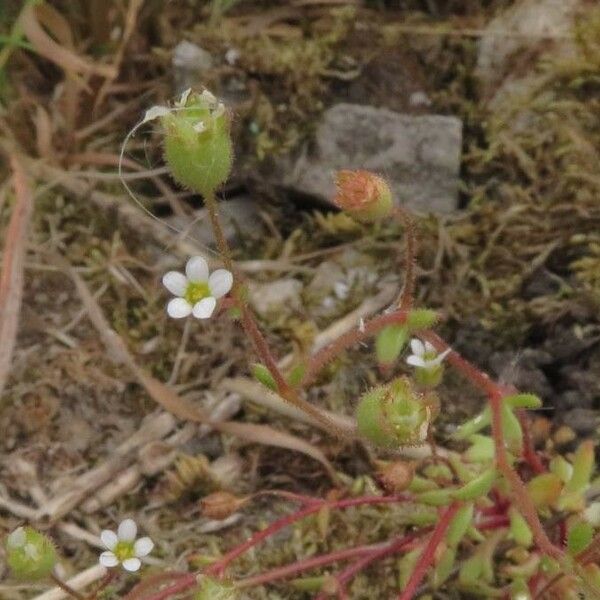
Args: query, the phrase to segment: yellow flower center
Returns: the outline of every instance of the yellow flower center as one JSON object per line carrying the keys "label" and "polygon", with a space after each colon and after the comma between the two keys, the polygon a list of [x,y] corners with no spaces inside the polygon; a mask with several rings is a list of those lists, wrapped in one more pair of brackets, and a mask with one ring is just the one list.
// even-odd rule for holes
{"label": "yellow flower center", "polygon": [[126,541],[119,541],[115,547],[113,551],[118,560],[122,562],[127,559],[135,557],[134,543]]}
{"label": "yellow flower center", "polygon": [[201,300],[211,295],[210,289],[207,282],[189,282],[185,291],[184,298],[192,305],[194,305]]}

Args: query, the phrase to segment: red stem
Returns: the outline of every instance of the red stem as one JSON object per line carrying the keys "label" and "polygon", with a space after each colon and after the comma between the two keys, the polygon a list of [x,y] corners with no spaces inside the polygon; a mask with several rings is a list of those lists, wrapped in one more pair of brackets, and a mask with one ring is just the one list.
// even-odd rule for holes
{"label": "red stem", "polygon": [[519,409],[517,413],[523,434],[523,458],[535,474],[540,474],[546,472],[546,469],[534,447],[531,433],[530,422],[525,411],[523,409]]}
{"label": "red stem", "polygon": [[349,548],[301,560],[295,563],[283,566],[253,577],[249,577],[241,580],[236,581],[236,587],[240,588],[259,585],[280,579],[286,578],[297,573],[336,562],[345,560],[366,554],[371,554],[373,551],[381,548],[381,544],[375,545],[366,545]]}
{"label": "red stem", "polygon": [[452,519],[462,504],[456,501],[443,513],[417,562],[413,571],[405,588],[398,597],[398,600],[411,600],[426,573],[428,568],[433,564],[435,552],[440,542],[441,542]]}
{"label": "red stem", "polygon": [[[342,598],[346,597],[345,589],[345,585],[358,573],[374,562],[409,548],[412,542],[419,538],[426,530],[422,530],[418,532],[397,538],[384,545],[381,545],[366,556],[354,562],[348,567],[334,577],[339,586],[338,591],[338,595]],[[325,592],[321,592],[314,600],[326,600],[327,596]]]}
{"label": "red stem", "polygon": [[395,503],[409,500],[408,496],[365,496],[363,497],[345,499],[331,502],[327,501],[316,502],[302,509],[284,517],[274,522],[265,529],[254,534],[250,539],[236,547],[228,553],[221,559],[206,569],[205,574],[210,575],[216,575],[220,576],[231,562],[246,551],[264,540],[283,528],[305,517],[315,513],[326,507],[339,509],[367,504],[371,505],[378,504]]}
{"label": "red stem", "polygon": [[407,317],[407,311],[396,310],[394,312],[378,316],[364,323],[361,327],[351,330],[340,336],[328,345],[324,347],[312,356],[306,370],[306,375],[302,382],[303,387],[309,384],[314,380],[317,373],[331,360],[337,356],[343,351],[354,344],[370,337],[375,334],[388,325],[395,324],[401,324],[405,322]]}
{"label": "red stem", "polygon": [[411,309],[414,297],[415,281],[416,240],[414,223],[409,213],[398,206],[394,211],[393,215],[404,226],[406,243],[405,254],[405,270],[404,285],[397,303],[399,310],[403,311],[407,311]]}
{"label": "red stem", "polygon": [[[448,361],[461,372],[475,385],[482,389],[488,396],[492,417],[492,434],[495,446],[496,463],[498,468],[507,481],[512,491],[512,499],[531,529],[538,548],[548,556],[558,559],[563,558],[563,551],[552,543],[546,534],[530,496],[525,485],[510,463],[506,450],[502,428],[501,405],[503,396],[512,391],[499,385],[488,376],[453,350],[448,354]],[[419,334],[421,338],[431,343],[439,353],[449,348],[444,340],[431,331],[427,331]]]}
{"label": "red stem", "polygon": [[510,520],[507,515],[497,514],[487,519],[483,522],[477,525],[477,529],[481,531],[487,530],[496,529],[508,526],[510,524]]}

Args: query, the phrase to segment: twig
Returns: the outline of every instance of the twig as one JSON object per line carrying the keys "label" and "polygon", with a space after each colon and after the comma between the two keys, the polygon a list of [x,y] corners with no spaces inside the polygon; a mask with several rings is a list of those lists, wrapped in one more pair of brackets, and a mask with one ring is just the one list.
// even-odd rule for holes
{"label": "twig", "polygon": [[4,251],[0,275],[0,398],[9,373],[16,337],[22,300],[24,280],[23,273],[26,248],[27,231],[33,210],[33,199],[24,170],[19,159],[14,154],[10,156],[16,199],[16,203],[13,210],[6,234]]}
{"label": "twig", "polygon": [[[106,572],[106,568],[99,564],[97,564],[81,572],[75,576],[67,580],[66,584],[75,591],[78,591],[84,588],[105,576]],[[31,599],[33,600],[62,600],[68,596],[66,592],[58,586]]]}

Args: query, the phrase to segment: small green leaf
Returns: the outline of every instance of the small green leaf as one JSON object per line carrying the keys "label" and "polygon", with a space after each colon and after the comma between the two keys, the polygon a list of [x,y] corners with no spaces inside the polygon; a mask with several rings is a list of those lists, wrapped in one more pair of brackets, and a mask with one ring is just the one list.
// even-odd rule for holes
{"label": "small green leaf", "polygon": [[594,450],[594,444],[590,439],[582,443],[577,450],[575,456],[573,463],[573,472],[571,478],[567,483],[565,489],[566,493],[575,493],[583,491],[589,485],[590,479],[594,470],[595,463]]}
{"label": "small green leaf", "polygon": [[489,408],[487,408],[475,417],[467,421],[457,428],[457,429],[452,435],[453,440],[464,440],[477,433],[491,424],[491,414]]}
{"label": "small green leaf", "polygon": [[533,394],[515,394],[503,398],[503,401],[513,408],[536,409],[541,408],[543,404],[541,399],[537,396]]}
{"label": "small green leaf", "polygon": [[458,500],[466,501],[475,499],[481,496],[488,494],[497,477],[497,473],[495,469],[490,469],[485,471],[480,475],[453,493],[453,497]]}
{"label": "small green leaf", "polygon": [[464,585],[472,585],[477,584],[483,570],[483,557],[478,553],[477,553],[462,563],[459,573],[459,581]]}
{"label": "small green leaf", "polygon": [[406,323],[411,332],[431,328],[439,320],[439,316],[436,311],[429,309],[412,309],[407,316]]}
{"label": "small green leaf", "polygon": [[446,535],[446,541],[449,547],[457,547],[464,536],[473,520],[474,512],[474,506],[471,502],[463,506],[457,511],[448,528]]}
{"label": "small green leaf", "polygon": [[432,583],[433,587],[436,589],[445,583],[451,574],[455,563],[456,553],[456,549],[453,547],[449,547],[445,551],[437,563],[433,572]]}
{"label": "small green leaf", "polygon": [[277,391],[277,385],[273,377],[267,368],[263,365],[259,363],[256,363],[251,366],[253,376],[261,383],[266,387],[273,391]]}
{"label": "small green leaf", "polygon": [[465,457],[468,461],[473,462],[487,463],[493,460],[495,455],[495,448],[493,439],[491,437],[475,434],[469,437],[469,441],[471,445],[464,454]]}
{"label": "small green leaf", "polygon": [[287,382],[290,386],[295,387],[300,384],[305,375],[306,369],[306,364],[301,363],[293,367],[288,376]]}
{"label": "small green leaf", "polygon": [[516,508],[511,507],[509,511],[510,523],[510,534],[516,543],[526,548],[530,547],[533,542],[533,535],[525,519]]}
{"label": "small green leaf", "polygon": [[445,506],[451,504],[452,500],[452,488],[446,489],[439,489],[422,492],[416,495],[415,499],[419,502],[430,505],[437,506]]}
{"label": "small green leaf", "polygon": [[389,365],[396,361],[401,352],[407,343],[409,335],[407,329],[404,325],[398,325],[394,324],[383,328],[376,338],[375,346],[378,363],[385,365]]}
{"label": "small green leaf", "polygon": [[515,454],[520,454],[522,450],[523,438],[522,428],[518,419],[515,415],[512,408],[505,402],[503,401],[501,405],[502,426],[505,440],[510,450]]}
{"label": "small green leaf", "polygon": [[567,539],[567,547],[570,554],[575,555],[587,548],[593,539],[594,531],[592,525],[585,521],[578,521],[569,529]]}

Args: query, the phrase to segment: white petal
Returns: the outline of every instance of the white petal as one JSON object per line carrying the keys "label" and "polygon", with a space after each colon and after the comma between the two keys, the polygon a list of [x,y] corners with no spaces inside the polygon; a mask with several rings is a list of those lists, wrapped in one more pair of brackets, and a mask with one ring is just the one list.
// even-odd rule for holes
{"label": "white petal", "polygon": [[196,303],[193,308],[193,316],[199,319],[205,319],[210,318],[214,311],[216,306],[216,300],[213,296],[209,296]]}
{"label": "white petal", "polygon": [[423,359],[422,357],[413,355],[411,355],[407,357],[406,362],[410,365],[417,367],[426,367],[426,363]]}
{"label": "white petal", "polygon": [[141,562],[139,558],[130,558],[123,561],[122,565],[125,570],[132,572],[139,570],[141,566]]}
{"label": "white petal", "polygon": [[21,526],[16,529],[8,536],[7,541],[7,546],[10,548],[18,548],[24,546],[27,538],[25,529]]}
{"label": "white petal", "polygon": [[196,282],[205,282],[208,280],[209,270],[207,262],[202,256],[196,256],[188,259],[186,266],[186,275],[189,281]]}
{"label": "white petal", "polygon": [[132,542],[135,540],[137,533],[137,526],[135,522],[131,519],[126,519],[121,522],[118,528],[118,537],[119,541],[123,541]]}
{"label": "white petal", "polygon": [[229,292],[232,286],[233,278],[231,272],[225,269],[218,269],[211,274],[208,282],[211,293],[216,298],[220,298]]}
{"label": "white petal", "polygon": [[169,108],[161,106],[154,106],[146,111],[142,124],[170,114],[171,110]]}
{"label": "white petal", "polygon": [[99,560],[100,564],[106,567],[114,567],[118,565],[119,561],[114,553],[110,551],[105,551],[100,555]]}
{"label": "white petal", "polygon": [[190,315],[192,311],[192,305],[186,300],[182,298],[175,298],[170,300],[167,306],[167,312],[171,318],[182,318],[186,317]]}
{"label": "white petal", "polygon": [[135,542],[134,547],[135,556],[140,558],[145,556],[149,554],[152,550],[154,546],[153,541],[148,537],[142,537]]}
{"label": "white petal", "polygon": [[438,355],[435,359],[432,359],[428,361],[425,361],[431,366],[437,366],[441,364],[446,356],[448,355],[451,350],[452,349],[447,349],[442,353]]}
{"label": "white petal", "polygon": [[100,536],[101,540],[105,547],[112,551],[118,542],[118,538],[115,532],[108,530],[103,530]]}
{"label": "white petal", "polygon": [[424,345],[426,354],[427,353],[437,353],[437,352],[434,346],[428,341],[426,341]]}
{"label": "white petal", "polygon": [[187,278],[181,273],[173,271],[170,271],[163,276],[162,281],[163,285],[173,294],[180,297],[184,295],[188,284]]}
{"label": "white petal", "polygon": [[425,352],[425,347],[421,341],[421,340],[417,338],[413,338],[410,343],[411,349],[414,355],[418,356],[422,356]]}

